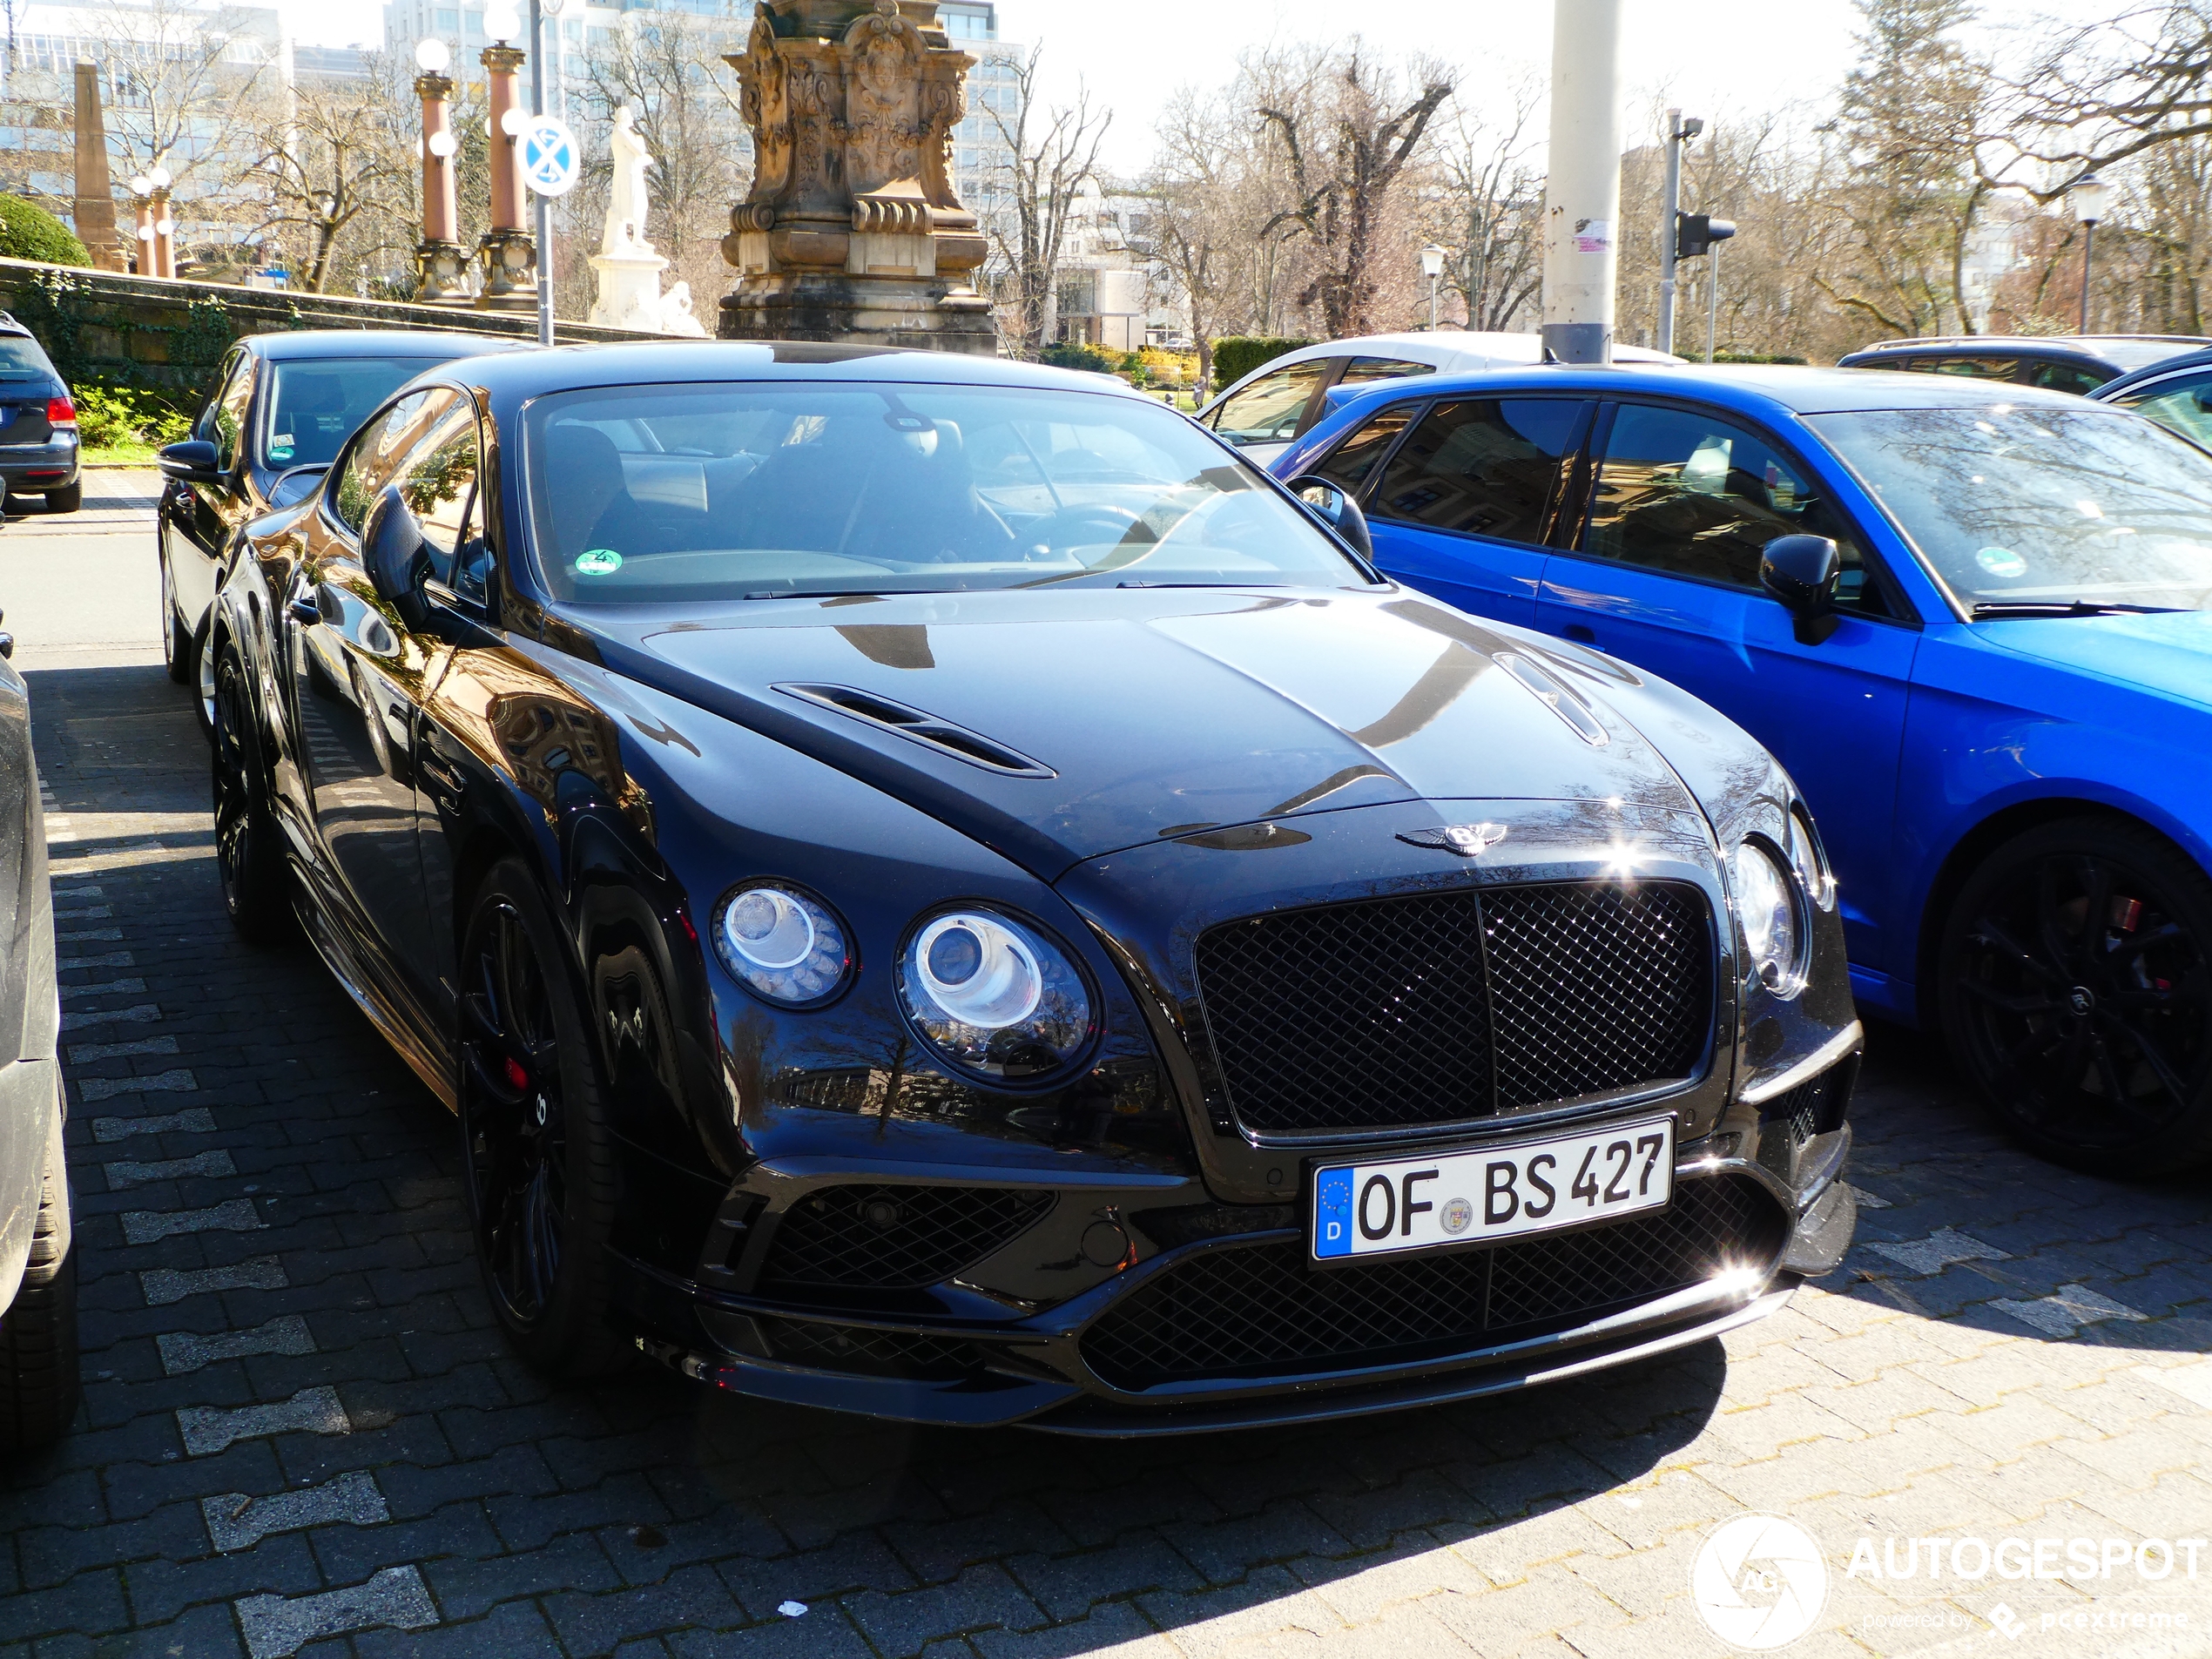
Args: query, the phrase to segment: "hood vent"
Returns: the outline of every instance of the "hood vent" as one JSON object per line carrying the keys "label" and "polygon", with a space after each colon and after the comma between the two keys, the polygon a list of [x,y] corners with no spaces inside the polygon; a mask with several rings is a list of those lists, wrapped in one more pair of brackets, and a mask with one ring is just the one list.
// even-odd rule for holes
{"label": "hood vent", "polygon": [[874,693],[846,686],[819,684],[780,683],[773,690],[853,718],[963,762],[1005,776],[1046,779],[1056,777],[1055,771],[979,733]]}

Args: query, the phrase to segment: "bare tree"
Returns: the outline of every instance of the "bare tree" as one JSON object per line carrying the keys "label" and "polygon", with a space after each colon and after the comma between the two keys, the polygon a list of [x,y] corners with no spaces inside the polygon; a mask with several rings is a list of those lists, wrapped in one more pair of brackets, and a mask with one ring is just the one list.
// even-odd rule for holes
{"label": "bare tree", "polygon": [[417,107],[403,77],[379,55],[368,82],[320,85],[283,100],[283,107],[254,134],[258,152],[250,168],[267,182],[270,205],[253,234],[269,233],[297,247],[305,287],[315,293],[328,291],[342,246],[358,261],[412,247],[418,166],[415,148]]}
{"label": "bare tree", "polygon": [[1003,191],[986,222],[1010,314],[1011,334],[1022,354],[1035,356],[1049,342],[1056,281],[1070,223],[1078,216],[1083,187],[1097,181],[1099,155],[1111,111],[1093,111],[1083,91],[1072,109],[1039,107],[1035,84],[1042,48],[1038,46],[1015,71],[1013,118],[992,104],[985,107],[1012,153]]}
{"label": "bare tree", "polygon": [[1509,104],[1494,120],[1461,106],[1440,148],[1434,201],[1439,240],[1458,251],[1447,267],[1445,287],[1461,300],[1468,328],[1507,330],[1541,294],[1543,177],[1533,164],[1535,120],[1543,91],[1533,76],[1523,76],[1507,87]]}
{"label": "bare tree", "polygon": [[1372,332],[1373,270],[1379,222],[1400,176],[1417,154],[1433,118],[1453,91],[1453,81],[1438,65],[1415,65],[1419,92],[1403,92],[1395,76],[1362,56],[1362,46],[1355,37],[1340,64],[1332,64],[1297,105],[1285,99],[1262,105],[1258,111],[1283,145],[1296,190],[1296,201],[1276,214],[1267,228],[1294,229],[1312,240],[1319,266],[1309,285],[1304,302],[1319,302],[1325,326],[1333,338]]}

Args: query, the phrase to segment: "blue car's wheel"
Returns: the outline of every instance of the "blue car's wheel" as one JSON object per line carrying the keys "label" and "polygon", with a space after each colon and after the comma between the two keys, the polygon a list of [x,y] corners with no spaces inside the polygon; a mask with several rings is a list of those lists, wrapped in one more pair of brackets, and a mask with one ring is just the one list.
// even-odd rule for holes
{"label": "blue car's wheel", "polygon": [[2212,1159],[2212,881],[2164,839],[2134,824],[2087,817],[2045,825],[1998,848],[1969,879],[1953,907],[1943,945],[1939,986],[1944,1026],[1956,1060],[2012,1130],[2040,1154],[2077,1167],[2119,1176],[2172,1175]]}
{"label": "blue car's wheel", "polygon": [[480,1261],[495,1310],[510,1340],[535,1366],[561,1377],[604,1373],[635,1356],[604,1317],[610,1294],[605,1250],[616,1203],[613,1150],[576,995],[563,965],[557,933],[523,866],[509,860],[495,866],[477,891],[462,955],[460,1118],[470,1216]]}

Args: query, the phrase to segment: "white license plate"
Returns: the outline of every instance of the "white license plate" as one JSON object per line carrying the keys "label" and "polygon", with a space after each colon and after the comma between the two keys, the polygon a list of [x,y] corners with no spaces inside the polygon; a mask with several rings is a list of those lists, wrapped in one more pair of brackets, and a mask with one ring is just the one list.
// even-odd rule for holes
{"label": "white license plate", "polygon": [[1444,1155],[1321,1166],[1316,1170],[1311,1251],[1317,1261],[1463,1245],[1607,1221],[1665,1207],[1670,1200],[1674,1162],[1673,1119],[1662,1117],[1601,1130]]}

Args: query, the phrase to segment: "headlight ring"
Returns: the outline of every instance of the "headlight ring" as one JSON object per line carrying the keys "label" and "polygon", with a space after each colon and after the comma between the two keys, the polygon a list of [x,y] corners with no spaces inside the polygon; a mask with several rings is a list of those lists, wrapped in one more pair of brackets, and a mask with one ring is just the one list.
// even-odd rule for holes
{"label": "headlight ring", "polygon": [[1089,1046],[1093,1028],[1093,998],[1087,981],[1070,954],[1038,927],[1005,913],[980,907],[965,907],[929,914],[913,928],[898,958],[898,988],[904,1012],[930,1050],[959,1070],[995,1083],[1028,1083],[1069,1069]]}
{"label": "headlight ring", "polygon": [[1803,889],[1822,912],[1833,911],[1837,902],[1837,885],[1823,845],[1805,806],[1800,801],[1792,803],[1789,814],[1788,853]]}
{"label": "headlight ring", "polygon": [[725,894],[714,910],[711,932],[716,952],[724,967],[751,991],[777,1006],[797,1008],[819,1006],[838,995],[852,975],[853,961],[849,932],[833,910],[813,894],[789,883],[764,879],[742,884]]}
{"label": "headlight ring", "polygon": [[1752,977],[1770,995],[1784,1000],[1796,996],[1805,985],[1810,950],[1810,921],[1804,889],[1789,857],[1763,838],[1750,838],[1739,844],[1733,862],[1737,914]]}

